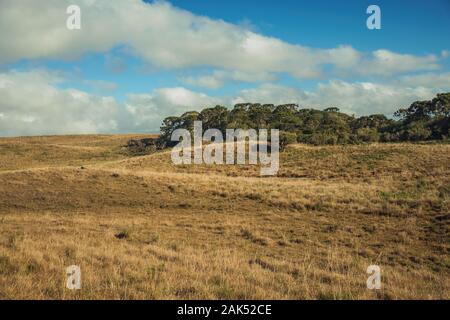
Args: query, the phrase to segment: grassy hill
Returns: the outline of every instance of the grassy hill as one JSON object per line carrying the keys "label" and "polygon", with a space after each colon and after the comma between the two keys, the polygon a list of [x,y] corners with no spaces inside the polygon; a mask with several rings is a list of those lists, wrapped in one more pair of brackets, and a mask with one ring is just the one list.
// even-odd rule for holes
{"label": "grassy hill", "polygon": [[[278,177],[259,178],[259,168],[254,166],[173,166],[170,160],[170,152],[164,151],[141,157],[131,157],[123,147],[128,139],[144,137],[139,135],[83,136],[0,138],[0,298],[67,299],[203,299],[357,299],[450,298],[450,223],[450,144],[377,144],[353,146],[290,146],[282,155]],[[79,264],[82,272],[82,290],[76,292],[65,289],[65,267]],[[372,292],[366,288],[366,268],[374,263],[382,268],[382,290]]]}

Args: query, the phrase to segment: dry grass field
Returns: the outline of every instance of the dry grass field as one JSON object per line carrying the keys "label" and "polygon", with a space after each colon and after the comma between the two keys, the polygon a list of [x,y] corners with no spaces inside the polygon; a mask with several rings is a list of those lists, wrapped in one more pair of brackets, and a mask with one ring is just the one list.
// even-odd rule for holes
{"label": "dry grass field", "polygon": [[[172,166],[169,152],[159,152],[148,156],[130,157],[122,147],[132,135],[105,136],[104,135],[11,138],[0,138],[0,299],[410,299],[450,299],[450,145],[376,144],[372,145],[316,147],[301,145],[290,146],[282,155],[279,174],[275,177],[260,177],[256,166]],[[79,265],[82,272],[82,290],[66,290],[65,267]],[[377,264],[382,269],[382,290],[366,289],[367,266]]]}

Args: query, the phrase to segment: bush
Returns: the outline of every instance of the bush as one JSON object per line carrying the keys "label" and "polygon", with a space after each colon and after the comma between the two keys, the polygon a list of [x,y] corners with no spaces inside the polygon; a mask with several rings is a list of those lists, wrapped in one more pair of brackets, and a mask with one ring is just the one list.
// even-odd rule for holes
{"label": "bush", "polygon": [[426,127],[426,124],[422,122],[415,122],[408,125],[405,131],[405,139],[411,141],[417,141],[426,140],[430,137],[432,133],[430,129]]}
{"label": "bush", "polygon": [[297,134],[293,132],[287,132],[284,131],[280,132],[280,150],[284,150],[287,145],[296,143],[297,141]]}
{"label": "bush", "polygon": [[380,139],[380,135],[377,130],[376,128],[372,128],[364,127],[366,128],[361,128],[356,131],[356,133],[357,141],[362,142],[378,142]]}

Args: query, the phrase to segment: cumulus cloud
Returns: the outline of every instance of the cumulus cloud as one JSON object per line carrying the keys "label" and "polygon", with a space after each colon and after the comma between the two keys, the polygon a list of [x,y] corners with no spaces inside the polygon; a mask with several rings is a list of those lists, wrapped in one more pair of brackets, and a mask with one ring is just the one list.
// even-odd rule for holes
{"label": "cumulus cloud", "polygon": [[117,114],[118,106],[113,98],[92,95],[82,91],[73,89],[59,89],[56,85],[64,80],[59,74],[41,70],[35,70],[27,72],[8,71],[0,74],[0,115],[0,135],[4,136],[21,135],[52,134],[112,132],[117,129]]}
{"label": "cumulus cloud", "polygon": [[[155,90],[150,94],[143,94],[129,95],[126,107],[131,116],[130,124],[140,131],[158,131],[162,118],[172,115],[180,115],[186,111],[199,110],[219,104],[230,107],[238,103],[250,102],[255,103],[271,103],[276,105],[290,103],[296,103],[302,108],[310,108],[323,109],[327,107],[339,107],[341,111],[359,116],[380,113],[391,115],[401,107],[408,107],[413,101],[431,99],[440,91],[432,87],[416,86],[409,86],[398,84],[383,84],[367,82],[359,82],[351,83],[338,80],[334,80],[318,84],[314,89],[306,91],[292,87],[269,83],[265,83],[255,88],[242,90],[233,96],[213,97],[183,88],[168,88]],[[450,83],[446,89],[450,90]]]}
{"label": "cumulus cloud", "polygon": [[89,52],[106,52],[117,46],[126,46],[128,50],[153,66],[172,69],[177,68],[210,67],[220,70],[231,70],[229,75],[214,74],[199,79],[189,78],[185,81],[208,87],[218,87],[228,80],[260,81],[262,77],[270,77],[274,73],[286,73],[298,78],[318,78],[322,76],[326,67],[340,73],[386,76],[416,70],[432,70],[437,68],[439,58],[433,55],[425,56],[416,56],[396,53],[386,50],[378,50],[371,53],[360,52],[349,46],[343,46],[327,49],[318,49],[285,42],[279,39],[258,34],[242,26],[193,14],[175,7],[166,2],[145,3],[140,0],[119,1],[99,0],[78,0],[82,13],[82,30],[68,30],[65,25],[66,7],[74,2],[67,0],[53,0],[43,1],[25,0],[21,1],[9,0],[1,0],[0,5],[0,62],[10,62],[25,59],[45,58],[72,59]]}
{"label": "cumulus cloud", "polygon": [[414,75],[403,76],[399,78],[398,83],[406,86],[419,87],[429,87],[434,88],[441,91],[450,90],[450,72],[445,73],[441,73],[437,74],[433,73],[429,73]]}
{"label": "cumulus cloud", "polygon": [[180,115],[185,112],[190,111],[199,111],[204,108],[224,103],[224,99],[220,98],[211,97],[205,94],[192,91],[182,87],[175,87],[173,88],[163,88],[154,90],[151,94],[129,94],[125,103],[125,107],[129,114],[127,125],[133,128],[134,131],[158,132],[162,121],[166,117],[174,115]]}
{"label": "cumulus cloud", "polygon": [[435,70],[439,68],[438,59],[437,55],[429,55],[422,57],[406,54],[400,54],[385,50],[377,50],[372,53],[372,57],[368,59],[361,64],[360,71],[362,74],[377,75],[390,75],[394,73],[400,73],[415,70]]}
{"label": "cumulus cloud", "polygon": [[[230,96],[214,97],[181,87],[160,88],[151,92],[128,94],[122,104],[106,94],[116,89],[116,84],[100,80],[79,80],[81,84],[88,85],[95,94],[75,89],[63,89],[59,84],[65,81],[63,74],[42,70],[34,70],[26,72],[0,71],[0,135],[157,131],[164,117],[219,104],[229,106],[239,102],[284,103],[297,103],[302,106],[318,108],[336,106],[349,113],[360,115],[374,113],[390,114],[399,107],[408,105],[415,100],[429,99],[439,91],[449,90],[450,73],[429,73],[439,68],[440,59],[448,58],[448,50],[436,55],[419,56],[397,53],[383,49],[363,53],[348,45],[319,49],[290,43],[260,34],[244,26],[196,15],[174,7],[166,2],[145,3],[140,0],[119,1],[99,0],[76,0],[82,10],[82,30],[70,30],[66,28],[66,7],[75,2],[70,0],[49,0],[41,2],[30,0],[0,0],[0,63],[10,63],[25,59],[75,59],[86,53],[98,52],[105,53],[106,68],[118,74],[127,68],[123,52],[139,57],[152,68],[177,69],[209,68],[214,71],[198,76],[185,75],[179,79],[185,84],[212,89],[218,88],[229,82],[262,82],[255,88],[242,90]],[[322,81],[314,89],[306,91],[273,83],[281,72],[297,78],[318,79]],[[387,80],[382,83],[372,82],[351,82],[339,80],[323,82],[324,73],[334,76],[386,77],[401,74],[396,80]],[[121,48],[120,57],[113,55],[117,46]],[[424,70],[428,73],[408,75]]]}
{"label": "cumulus cloud", "polygon": [[311,108],[322,109],[328,107],[339,107],[341,111],[359,116],[380,113],[391,115],[400,107],[407,107],[413,102],[419,100],[431,99],[439,90],[428,87],[411,87],[389,84],[383,84],[367,82],[360,82],[350,83],[338,80],[335,80],[319,84],[314,90],[305,91],[295,88],[272,84],[264,84],[256,88],[243,90],[232,100],[233,103],[248,102],[281,104],[286,103],[295,103],[304,108]]}
{"label": "cumulus cloud", "polygon": [[265,72],[249,73],[238,71],[220,70],[216,70],[212,72],[212,73],[195,77],[191,76],[179,78],[183,83],[204,88],[212,89],[216,89],[222,87],[225,83],[230,82],[263,82],[272,81],[276,79],[276,78],[273,74]]}
{"label": "cumulus cloud", "polygon": [[237,103],[245,102],[282,104],[287,103],[296,103],[305,108],[312,108],[338,107],[349,114],[364,115],[378,113],[391,114],[400,107],[405,107],[417,100],[431,99],[440,90],[435,87],[440,82],[445,90],[450,90],[450,82],[444,83],[450,77],[448,73],[438,75],[428,74],[414,77],[405,77],[396,83],[348,82],[337,80],[320,83],[313,89],[305,91],[298,88],[269,83],[265,83],[254,88],[242,90],[231,96],[215,97],[181,87],[160,88],[147,93],[128,94],[123,103],[118,103],[111,97],[91,94],[75,89],[61,89],[59,85],[65,81],[62,74],[45,70],[35,70],[27,72],[7,71],[0,74],[0,136],[48,134],[138,132],[158,132],[162,121],[166,117],[217,105],[232,106]]}
{"label": "cumulus cloud", "polygon": [[324,107],[331,106],[338,107],[344,112],[357,115],[366,115],[380,113],[388,115],[392,115],[397,110],[402,107],[407,107],[413,102],[419,100],[431,99],[437,93],[436,89],[421,87],[407,87],[367,82],[362,82],[350,83],[336,80],[325,83],[319,84],[315,90],[307,93],[308,98],[303,103],[316,107]]}
{"label": "cumulus cloud", "polygon": [[[112,97],[91,94],[73,88],[62,89],[58,86],[66,81],[62,73],[53,72],[46,70],[36,70],[21,72],[12,70],[0,73],[0,136],[63,134],[109,133],[122,132],[158,132],[162,121],[166,116],[179,115],[187,111],[198,110],[219,104],[227,104],[224,98],[211,97],[205,94],[188,90],[182,87],[162,88],[154,90],[150,93],[128,94],[124,103],[119,103]],[[84,80],[83,83],[92,83],[98,86],[98,81]]]}
{"label": "cumulus cloud", "polygon": [[250,102],[255,103],[265,103],[277,105],[282,104],[295,103],[299,104],[307,99],[307,93],[296,88],[279,85],[270,83],[266,83],[254,88],[241,90],[236,96],[231,99],[231,104],[244,103]]}

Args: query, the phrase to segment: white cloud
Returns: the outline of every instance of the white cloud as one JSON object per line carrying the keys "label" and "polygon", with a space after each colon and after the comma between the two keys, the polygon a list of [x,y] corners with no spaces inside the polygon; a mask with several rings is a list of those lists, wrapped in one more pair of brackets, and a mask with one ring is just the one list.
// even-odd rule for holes
{"label": "white cloud", "polygon": [[[162,121],[166,116],[179,115],[187,111],[198,110],[218,104],[225,104],[225,100],[221,98],[210,97],[205,94],[188,90],[182,87],[164,88],[157,89],[148,94],[128,94],[123,104],[117,103],[114,98],[110,97],[90,94],[80,90],[58,88],[58,84],[63,83],[65,79],[62,74],[45,70],[33,70],[28,72],[8,71],[0,74],[0,136],[59,134],[109,133],[120,132],[158,132]],[[97,86],[97,81],[83,80],[83,84],[93,82]]]}
{"label": "white cloud", "polygon": [[431,99],[437,93],[435,89],[421,87],[415,88],[398,86],[367,82],[350,83],[336,80],[321,84],[313,91],[308,93],[308,97],[305,101],[306,104],[316,107],[338,107],[344,112],[351,114],[364,115],[380,113],[388,115],[392,115],[397,110],[402,107],[407,107],[413,102],[418,100]]}
{"label": "white cloud", "polygon": [[28,72],[21,72],[11,71],[0,74],[0,114],[0,136],[20,135],[54,134],[112,132],[118,127],[116,122],[118,106],[113,98],[92,95],[85,92],[73,89],[58,89],[56,84],[62,81],[61,75],[41,70],[36,70]]}
{"label": "white cloud", "polygon": [[438,74],[432,73],[428,73],[416,75],[411,75],[400,77],[398,81],[400,84],[413,87],[424,87],[433,88],[437,90],[443,91],[450,90],[450,72],[442,73]]}
{"label": "white cloud", "polygon": [[[106,66],[113,72],[123,72],[127,67],[126,62],[114,54],[113,48],[120,46],[122,56],[124,52],[140,57],[153,68],[177,69],[207,67],[215,71],[198,76],[185,75],[179,79],[186,84],[213,89],[218,88],[229,82],[259,82],[264,84],[224,97],[213,97],[181,87],[161,88],[148,93],[128,94],[124,103],[120,104],[110,97],[100,95],[117,89],[117,84],[100,80],[87,80],[72,78],[92,88],[96,95],[73,89],[62,89],[57,85],[66,80],[64,74],[45,70],[34,70],[26,72],[0,71],[0,135],[18,135],[109,132],[158,131],[161,121],[165,117],[220,104],[230,106],[238,102],[283,103],[297,103],[304,107],[323,108],[333,106],[340,107],[342,111],[359,115],[375,113],[390,114],[400,107],[404,107],[416,100],[430,99],[438,92],[450,90],[450,73],[429,73],[439,68],[439,61],[449,56],[447,49],[436,55],[418,56],[393,52],[383,49],[365,53],[346,45],[325,49],[318,49],[290,43],[252,31],[247,26],[233,24],[196,15],[174,7],[165,2],[145,3],[139,0],[118,1],[100,0],[48,0],[44,1],[26,0],[0,0],[0,63],[8,63],[26,59],[75,59],[86,53],[95,52],[106,53]],[[360,75],[370,78],[372,82],[351,82],[336,80],[319,83],[314,89],[306,91],[272,83],[280,73],[298,78],[321,79],[328,73],[333,76],[349,76]],[[82,8],[82,29],[74,32],[66,29],[66,6],[77,2]],[[382,83],[376,83],[372,76],[386,77],[403,74],[395,80],[386,80]],[[422,70],[429,72],[411,75],[407,73]]]}
{"label": "white cloud", "polygon": [[295,88],[279,85],[269,83],[265,83],[256,88],[248,89],[241,90],[236,96],[232,98],[231,103],[233,105],[239,103],[247,103],[245,102],[260,103],[275,104],[275,105],[291,103],[299,103],[307,98],[307,94],[300,90]]}
{"label": "white cloud", "polygon": [[180,77],[179,80],[185,84],[210,89],[216,89],[221,87],[225,84],[225,80],[227,80],[219,76],[218,77],[215,73],[211,73],[213,74],[198,76],[200,77],[187,76],[189,77]]}
{"label": "white cloud", "polygon": [[202,93],[198,93],[181,87],[176,87],[172,88],[163,88],[154,90],[151,94],[128,94],[125,109],[129,112],[130,117],[126,126],[125,131],[132,127],[134,131],[145,131],[149,132],[158,131],[162,121],[166,117],[174,115],[178,116],[185,112],[195,110],[199,111],[204,108],[224,103],[223,99],[208,96]]}
{"label": "white cloud", "polygon": [[[118,1],[100,0],[78,0],[82,10],[82,30],[67,30],[65,25],[66,7],[75,1],[69,0],[49,0],[45,1],[25,0],[1,0],[0,5],[0,62],[10,62],[22,59],[47,58],[72,59],[88,52],[107,52],[115,46],[124,45],[132,52],[154,66],[169,69],[178,68],[209,67],[251,76],[246,81],[260,81],[260,74],[270,78],[272,73],[287,73],[298,78],[318,78],[323,76],[325,66],[341,74],[357,74],[386,76],[416,70],[435,70],[438,66],[438,57],[432,55],[426,56],[416,56],[396,53],[385,50],[378,50],[367,54],[360,52],[349,46],[326,49],[317,49],[289,43],[253,32],[242,26],[204,17],[176,8],[165,2],[145,3],[139,0]],[[216,88],[228,80],[235,81],[239,76],[216,77],[214,74],[205,78],[186,80],[203,86]]]}
{"label": "white cloud", "polygon": [[349,114],[363,115],[378,113],[391,114],[400,107],[407,107],[412,101],[430,99],[441,90],[436,89],[439,83],[444,87],[445,91],[450,89],[450,81],[445,84],[450,74],[426,74],[414,77],[405,77],[396,82],[383,84],[368,82],[357,82],[353,83],[337,80],[321,83],[311,90],[306,91],[291,87],[268,83],[263,84],[255,88],[242,90],[233,96],[213,97],[200,92],[192,91],[182,87],[160,88],[148,93],[128,94],[124,103],[119,105],[112,97],[95,95],[74,89],[60,89],[57,85],[65,80],[61,74],[44,70],[35,70],[27,72],[11,71],[0,73],[0,136],[22,135],[83,133],[146,132],[158,132],[162,121],[166,116],[179,115],[187,111],[198,110],[220,104],[231,107],[236,103],[245,102],[282,104],[287,103],[296,103],[305,108],[322,108],[334,106]]}
{"label": "white cloud", "polygon": [[314,89],[309,91],[305,91],[295,88],[271,84],[264,84],[256,88],[241,91],[232,101],[234,103],[244,102],[267,103],[279,104],[288,103],[294,103],[298,104],[303,108],[311,108],[322,109],[328,107],[338,107],[344,112],[349,114],[364,115],[379,113],[391,115],[401,107],[407,107],[413,102],[419,100],[431,99],[439,91],[428,87],[413,87],[365,82],[348,83],[343,81],[334,80],[325,83],[321,83]]}
{"label": "white cloud", "polygon": [[377,50],[372,53],[372,57],[363,62],[360,67],[360,71],[362,74],[375,75],[381,75],[385,76],[394,74],[416,70],[435,70],[439,68],[438,61],[438,57],[434,55],[431,55],[420,57],[407,54],[400,54],[385,50]]}
{"label": "white cloud", "polygon": [[276,79],[274,75],[270,73],[261,72],[257,73],[249,73],[238,71],[216,70],[212,72],[212,73],[195,77],[190,76],[186,77],[180,77],[179,80],[186,84],[211,89],[216,89],[222,87],[225,83],[230,82],[263,82],[272,81]]}
{"label": "white cloud", "polygon": [[401,107],[406,107],[416,100],[432,99],[439,90],[421,86],[414,87],[397,84],[383,84],[367,82],[350,83],[337,80],[322,83],[312,90],[306,91],[291,87],[268,83],[263,84],[255,88],[242,90],[233,96],[221,97],[212,97],[182,88],[174,88],[158,89],[149,94],[129,95],[126,105],[132,116],[130,124],[140,131],[158,131],[161,122],[164,117],[174,115],[178,116],[187,111],[196,110],[198,111],[206,107],[211,107],[218,104],[230,107],[237,103],[249,102],[254,103],[271,103],[276,105],[290,103],[295,103],[304,108],[310,108],[323,109],[327,107],[338,107],[345,113],[359,115],[366,115],[380,113],[391,115]]}

